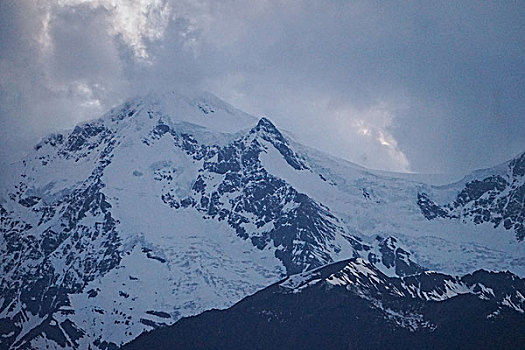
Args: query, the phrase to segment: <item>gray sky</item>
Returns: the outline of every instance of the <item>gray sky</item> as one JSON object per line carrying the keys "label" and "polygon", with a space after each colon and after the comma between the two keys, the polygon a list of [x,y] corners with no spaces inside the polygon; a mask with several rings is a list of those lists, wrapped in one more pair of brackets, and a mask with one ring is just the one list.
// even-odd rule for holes
{"label": "gray sky", "polygon": [[16,158],[49,132],[69,128],[80,121],[94,118],[129,97],[151,89],[186,86],[210,91],[234,105],[254,115],[266,115],[280,127],[289,131],[301,142],[371,168],[401,171],[459,173],[500,163],[525,150],[525,1],[419,1],[236,1],[200,0],[196,1],[134,0],[0,0],[0,155],[5,162]]}

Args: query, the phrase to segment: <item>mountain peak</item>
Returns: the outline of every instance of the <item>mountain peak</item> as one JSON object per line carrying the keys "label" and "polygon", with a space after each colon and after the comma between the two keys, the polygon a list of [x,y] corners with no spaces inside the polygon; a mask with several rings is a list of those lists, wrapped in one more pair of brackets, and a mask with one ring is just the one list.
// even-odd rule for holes
{"label": "mountain peak", "polygon": [[279,142],[287,145],[288,142],[277,128],[269,119],[265,117],[261,117],[258,122],[256,126],[252,128],[251,133],[258,133],[263,134],[270,138],[277,140]]}
{"label": "mountain peak", "polygon": [[256,134],[264,140],[271,143],[281,154],[289,165],[290,165],[297,170],[301,170],[308,169],[308,167],[301,158],[301,157],[294,152],[290,147],[288,141],[271,121],[265,117],[261,117],[259,121],[255,127],[251,129],[250,134]]}
{"label": "mountain peak", "polygon": [[278,131],[274,124],[266,117],[261,117],[257,125],[257,128],[266,130],[267,131]]}
{"label": "mountain peak", "polygon": [[162,119],[166,122],[173,124],[181,123],[190,123],[214,131],[225,133],[235,133],[241,130],[251,128],[256,122],[256,118],[248,114],[237,109],[209,92],[189,92],[169,91],[167,92],[151,92],[143,96],[133,98],[114,108],[102,118],[116,123],[131,118],[141,120],[145,118],[158,120]]}

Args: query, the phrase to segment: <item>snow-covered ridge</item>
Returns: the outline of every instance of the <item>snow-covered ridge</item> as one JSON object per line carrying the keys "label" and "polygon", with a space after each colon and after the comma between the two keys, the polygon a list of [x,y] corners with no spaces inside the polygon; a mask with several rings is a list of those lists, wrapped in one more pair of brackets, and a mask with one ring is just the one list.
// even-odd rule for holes
{"label": "snow-covered ridge", "polygon": [[520,313],[525,313],[525,281],[509,272],[492,272],[481,270],[459,277],[429,271],[405,277],[391,277],[387,276],[369,262],[361,258],[356,258],[325,266],[312,271],[290,276],[278,284],[288,293],[300,293],[309,287],[321,285],[343,287],[350,292],[374,302],[376,307],[386,295],[403,298],[413,298],[425,301],[444,301],[462,295],[473,295],[484,300],[492,300],[502,307],[508,307]]}

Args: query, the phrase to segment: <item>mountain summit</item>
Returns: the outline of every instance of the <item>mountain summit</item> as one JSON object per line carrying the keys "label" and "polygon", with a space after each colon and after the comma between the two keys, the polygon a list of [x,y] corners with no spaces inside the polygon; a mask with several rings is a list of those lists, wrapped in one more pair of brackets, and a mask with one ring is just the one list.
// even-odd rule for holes
{"label": "mountain summit", "polygon": [[181,317],[195,315],[211,308],[227,308],[245,297],[291,274],[301,273],[347,258],[364,258],[386,277],[418,275],[429,269],[460,275],[481,268],[492,270],[508,269],[519,275],[525,275],[523,236],[524,185],[521,158],[511,161],[508,169],[493,168],[452,185],[438,186],[367,170],[296,143],[285,135],[267,118],[256,119],[207,93],[190,97],[172,92],[131,99],[98,119],[78,125],[70,132],[53,134],[41,141],[24,160],[12,166],[3,178],[0,202],[1,224],[0,344],[3,349],[86,348],[112,349],[133,339],[144,331],[175,323]]}

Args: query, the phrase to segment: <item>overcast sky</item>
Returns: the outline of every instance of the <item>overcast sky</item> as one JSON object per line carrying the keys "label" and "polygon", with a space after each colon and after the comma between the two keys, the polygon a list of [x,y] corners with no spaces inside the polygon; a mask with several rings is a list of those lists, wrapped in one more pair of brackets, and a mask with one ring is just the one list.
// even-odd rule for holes
{"label": "overcast sky", "polygon": [[70,0],[0,0],[0,155],[5,162],[16,158],[49,132],[69,128],[81,121],[94,118],[129,97],[153,88],[188,87],[210,91],[235,106],[257,116],[266,115],[280,127],[289,131],[301,142],[371,168],[399,171],[459,173],[500,163],[525,150],[525,1],[519,1],[343,1],[258,1]]}

